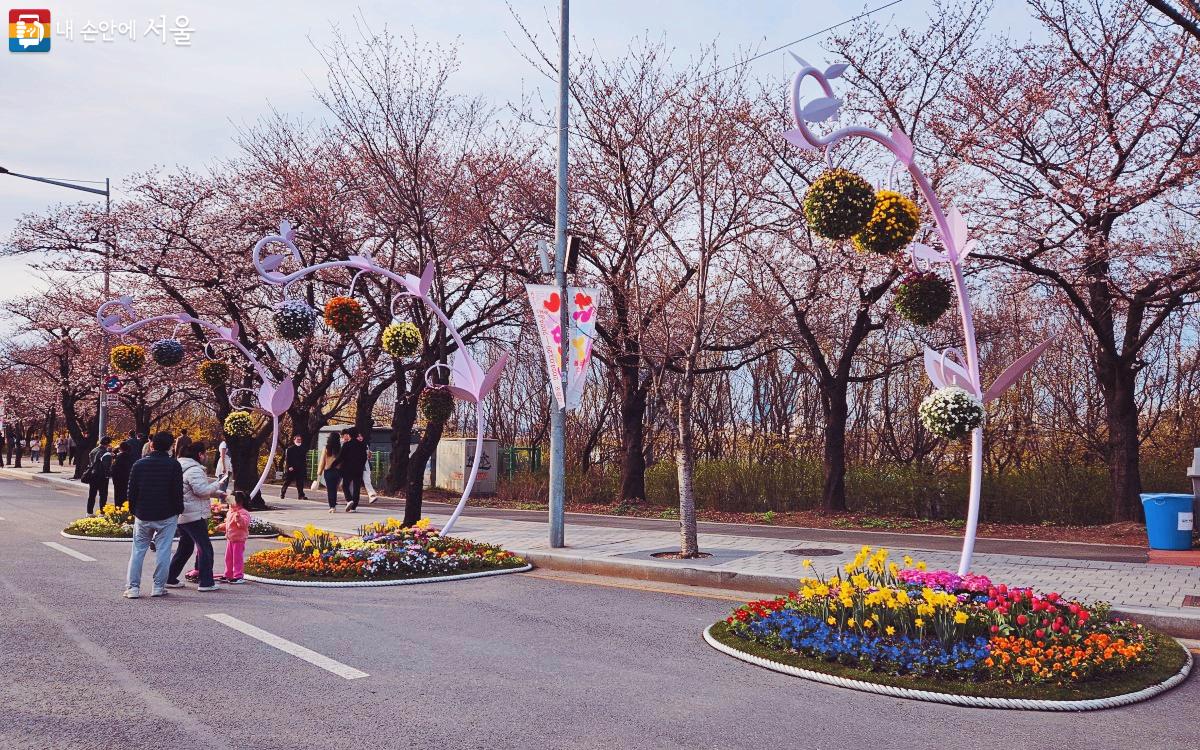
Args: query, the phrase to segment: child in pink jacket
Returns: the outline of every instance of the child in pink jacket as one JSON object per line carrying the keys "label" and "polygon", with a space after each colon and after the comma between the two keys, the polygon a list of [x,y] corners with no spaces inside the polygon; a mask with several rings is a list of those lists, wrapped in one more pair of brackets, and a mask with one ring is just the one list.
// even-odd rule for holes
{"label": "child in pink jacket", "polygon": [[249,533],[251,516],[244,506],[247,501],[246,493],[238,490],[229,499],[229,504],[224,523],[217,529],[224,532],[226,539],[224,582],[232,584],[242,583],[245,546]]}

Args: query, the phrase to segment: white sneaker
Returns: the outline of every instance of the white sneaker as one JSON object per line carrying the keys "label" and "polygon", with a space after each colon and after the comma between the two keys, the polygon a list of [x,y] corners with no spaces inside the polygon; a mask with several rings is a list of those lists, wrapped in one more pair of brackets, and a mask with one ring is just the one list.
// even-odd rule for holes
{"label": "white sneaker", "polygon": [[168,582],[165,584],[166,588],[184,588],[184,583],[179,581],[175,582]]}
{"label": "white sneaker", "polygon": [[151,597],[160,597],[165,596],[169,593],[164,589],[155,588],[157,589],[152,590]]}
{"label": "white sneaker", "polygon": [[124,591],[123,596],[128,599],[136,599],[140,598],[140,589],[136,588],[129,588]]}
{"label": "white sneaker", "polygon": [[207,592],[219,590],[220,586],[214,582],[214,583],[211,587],[198,586],[197,591],[202,592]]}
{"label": "white sneaker", "polygon": [[378,495],[376,494],[371,494],[373,495],[369,495],[369,504],[374,504],[376,503],[378,499]]}

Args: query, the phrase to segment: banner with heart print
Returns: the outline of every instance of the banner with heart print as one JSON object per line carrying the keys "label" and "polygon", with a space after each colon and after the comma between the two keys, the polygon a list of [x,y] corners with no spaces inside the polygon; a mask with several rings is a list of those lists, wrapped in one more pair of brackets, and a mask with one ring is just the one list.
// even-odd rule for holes
{"label": "banner with heart print", "polygon": [[[568,287],[568,298],[571,322],[569,335],[570,353],[570,370],[566,397],[567,409],[576,409],[580,404],[589,370],[597,320],[596,308],[600,295],[600,289]],[[562,340],[560,320],[562,300],[557,286],[527,284],[526,287],[537,326],[555,398],[560,408],[565,402],[561,384]]]}

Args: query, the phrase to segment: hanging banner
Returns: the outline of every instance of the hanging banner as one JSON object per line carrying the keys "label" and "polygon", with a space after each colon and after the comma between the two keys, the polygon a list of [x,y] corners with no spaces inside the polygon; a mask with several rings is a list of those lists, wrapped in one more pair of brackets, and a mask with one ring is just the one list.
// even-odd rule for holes
{"label": "hanging banner", "polygon": [[[568,410],[579,407],[589,371],[597,320],[596,308],[600,295],[600,289],[568,287],[568,296],[570,315],[570,369],[566,399]],[[555,399],[560,409],[565,401],[561,383],[562,341],[560,317],[563,301],[557,286],[527,284],[526,288],[539,334]]]}

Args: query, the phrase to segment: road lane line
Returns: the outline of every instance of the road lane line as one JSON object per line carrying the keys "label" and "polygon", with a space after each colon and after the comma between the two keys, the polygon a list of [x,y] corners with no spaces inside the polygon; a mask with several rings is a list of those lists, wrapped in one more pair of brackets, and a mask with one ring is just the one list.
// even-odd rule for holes
{"label": "road lane line", "polygon": [[96,559],[78,551],[64,545],[54,542],[45,541],[41,543],[48,547],[56,550],[82,561],[89,562],[94,562]]}
{"label": "road lane line", "polygon": [[369,677],[368,673],[355,669],[330,658],[226,614],[218,613],[205,615],[209,618],[291,655],[348,680]]}

